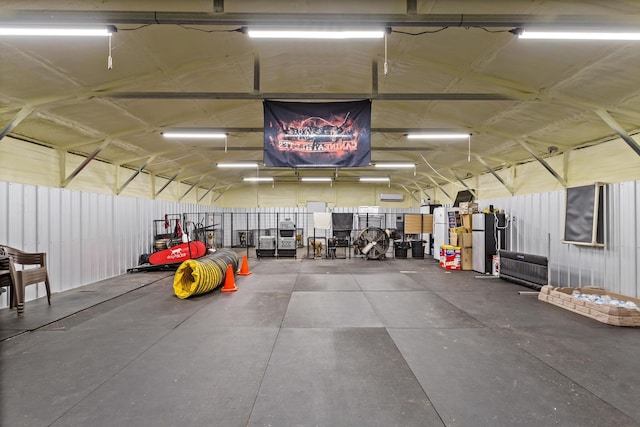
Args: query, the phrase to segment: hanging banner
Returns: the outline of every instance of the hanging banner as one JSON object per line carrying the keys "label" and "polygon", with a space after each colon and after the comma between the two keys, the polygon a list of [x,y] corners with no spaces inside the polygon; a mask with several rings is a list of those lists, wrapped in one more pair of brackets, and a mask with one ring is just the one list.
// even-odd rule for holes
{"label": "hanging banner", "polygon": [[371,120],[371,100],[348,102],[335,102],[315,103],[270,101],[264,100],[264,162],[265,166],[288,167],[354,167],[369,166],[371,150],[370,132]]}

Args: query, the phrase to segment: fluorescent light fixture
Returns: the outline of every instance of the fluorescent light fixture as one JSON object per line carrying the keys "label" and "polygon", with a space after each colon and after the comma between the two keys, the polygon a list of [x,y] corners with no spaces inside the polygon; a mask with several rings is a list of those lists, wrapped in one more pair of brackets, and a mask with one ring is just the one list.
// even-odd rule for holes
{"label": "fluorescent light fixture", "polygon": [[251,182],[273,182],[274,178],[272,177],[246,177],[242,179],[244,180],[242,181]]}
{"label": "fluorescent light fixture", "polygon": [[563,40],[640,40],[640,32],[625,32],[603,31],[529,31],[523,30],[518,33],[519,39]]}
{"label": "fluorescent light fixture", "polygon": [[302,182],[331,182],[333,178],[329,177],[302,177],[300,178]]}
{"label": "fluorescent light fixture", "polygon": [[110,27],[94,28],[58,28],[52,27],[48,28],[28,27],[0,27],[0,36],[111,36],[114,31],[115,33],[115,27],[109,26]]}
{"label": "fluorescent light fixture", "polygon": [[376,168],[390,168],[394,169],[403,168],[415,168],[417,164],[413,163],[375,163],[374,166]]}
{"label": "fluorescent light fixture", "polygon": [[257,168],[259,164],[255,163],[248,162],[244,162],[242,163],[219,163],[218,162],[217,167],[222,168]]}
{"label": "fluorescent light fixture", "polygon": [[252,38],[274,38],[281,39],[285,38],[302,39],[380,39],[384,37],[385,29],[369,30],[271,30],[247,29],[248,36]]}
{"label": "fluorescent light fixture", "polygon": [[361,182],[389,182],[391,178],[387,177],[360,177],[359,180]]}
{"label": "fluorescent light fixture", "polygon": [[445,140],[456,139],[467,139],[470,137],[470,133],[425,133],[423,134],[411,134],[407,135],[407,139],[412,139],[435,140],[440,140],[447,139]]}
{"label": "fluorescent light fixture", "polygon": [[164,137],[169,138],[192,139],[221,139],[226,138],[227,135],[224,133],[208,131],[196,130],[191,131],[185,130],[178,131],[164,131],[161,133]]}

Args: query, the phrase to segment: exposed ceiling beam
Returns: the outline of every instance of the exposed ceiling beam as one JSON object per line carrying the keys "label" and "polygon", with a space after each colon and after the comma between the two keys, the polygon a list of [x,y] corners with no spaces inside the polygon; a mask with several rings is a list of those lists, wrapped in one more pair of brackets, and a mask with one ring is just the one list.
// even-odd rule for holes
{"label": "exposed ceiling beam", "polygon": [[419,201],[414,195],[414,192],[411,192],[405,185],[401,184],[400,183],[400,187],[402,187],[409,195],[412,199],[419,203],[420,203],[420,199]]}
{"label": "exposed ceiling beam", "polygon": [[189,188],[178,200],[180,203],[184,198],[188,193],[189,193],[201,182],[205,175],[201,175],[198,180],[193,183]]}
{"label": "exposed ceiling beam", "polygon": [[177,173],[167,180],[167,181],[158,192],[155,193],[154,198],[156,197],[174,181],[182,171],[182,169],[180,169]]}
{"label": "exposed ceiling beam", "polygon": [[378,63],[377,61],[374,57],[372,60],[372,85],[371,96],[374,97],[378,96],[379,84],[378,67]]}
{"label": "exposed ceiling beam", "polygon": [[144,170],[148,165],[150,163],[154,160],[155,156],[156,155],[149,157],[149,159],[139,168],[133,173],[121,187],[117,189],[116,194],[117,195],[118,195]]}
{"label": "exposed ceiling beam", "polygon": [[456,174],[452,169],[449,169],[449,171],[456,179],[459,182],[472,194],[474,198],[477,198],[477,193],[466,184],[463,179]]}
{"label": "exposed ceiling beam", "polygon": [[8,134],[26,118],[34,111],[34,107],[30,105],[26,105],[5,125],[3,129],[0,130],[0,142]]}
{"label": "exposed ceiling beam", "polygon": [[612,116],[606,111],[601,109],[595,111],[596,114],[609,126],[616,132],[625,143],[636,152],[636,154],[640,155],[640,146]]}
{"label": "exposed ceiling beam", "polygon": [[[223,190],[218,192],[220,194],[210,203],[212,204],[216,202],[233,184],[228,184]],[[215,189],[214,191],[216,191]]]}
{"label": "exposed ceiling beam", "polygon": [[260,58],[258,53],[254,53],[253,72],[253,93],[259,93],[260,91]]}
{"label": "exposed ceiling beam", "polygon": [[76,167],[76,168],[69,176],[64,179],[60,186],[64,188],[97,156],[100,152],[110,144],[112,140],[111,138],[106,138],[102,143],[96,150],[86,157],[80,165]]}
{"label": "exposed ceiling beam", "polygon": [[[585,111],[592,111],[599,108],[598,103],[585,99],[567,95],[562,90],[553,90],[563,82],[558,82],[541,92],[539,88],[529,87],[515,80],[510,80],[492,75],[483,73],[480,69],[475,69],[471,72],[460,67],[429,59],[406,55],[404,55],[407,67],[414,67],[424,66],[444,73],[462,79],[467,82],[472,81],[489,84],[500,88],[514,97],[523,100],[528,100],[546,102],[558,105],[568,106]],[[640,113],[632,111],[628,108],[620,108],[611,106],[608,110],[624,118],[632,121],[636,121],[640,119]],[[593,64],[603,63],[607,62],[607,58],[600,58]]]}
{"label": "exposed ceiling beam", "polygon": [[517,96],[513,95],[494,93],[380,93],[376,94],[368,93],[263,93],[223,92],[140,92],[110,91],[106,92],[98,91],[91,94],[96,97],[120,99],[158,99],[181,100],[258,100],[273,99],[296,100],[342,100],[369,99],[377,101],[510,101],[528,99],[534,99],[533,95],[522,94]]}
{"label": "exposed ceiling beam", "polygon": [[413,13],[401,14],[347,13],[343,14],[335,13],[316,14],[306,13],[228,13],[155,11],[35,10],[5,10],[0,15],[0,22],[18,24],[105,24],[160,25],[173,24],[238,26],[259,25],[290,25],[294,23],[301,26],[313,24],[323,24],[346,25],[353,27],[355,22],[360,27],[382,26],[389,27],[505,27],[520,27],[528,25],[551,27],[571,27],[614,26],[619,30],[626,28],[637,28],[640,16],[632,14],[611,16],[605,15],[541,15],[519,14],[421,14]]}
{"label": "exposed ceiling beam", "polygon": [[550,173],[558,180],[563,187],[567,186],[566,180],[555,171],[548,162],[547,162],[541,157],[527,144],[523,140],[519,140],[520,145],[524,148]]}
{"label": "exposed ceiling beam", "polygon": [[487,170],[489,172],[509,191],[511,195],[515,195],[514,191],[511,186],[508,185],[497,172],[492,169],[480,156],[476,156],[478,160]]}
{"label": "exposed ceiling beam", "polygon": [[205,193],[198,199],[198,203],[199,203],[203,200],[205,196],[211,192],[216,186],[218,181],[216,180],[211,187],[209,187]]}
{"label": "exposed ceiling beam", "polygon": [[453,200],[451,196],[447,193],[445,189],[430,176],[427,176],[442,193],[446,195],[446,197],[450,199],[451,200]]}
{"label": "exposed ceiling beam", "polygon": [[406,5],[407,14],[417,14],[417,0],[407,0]]}

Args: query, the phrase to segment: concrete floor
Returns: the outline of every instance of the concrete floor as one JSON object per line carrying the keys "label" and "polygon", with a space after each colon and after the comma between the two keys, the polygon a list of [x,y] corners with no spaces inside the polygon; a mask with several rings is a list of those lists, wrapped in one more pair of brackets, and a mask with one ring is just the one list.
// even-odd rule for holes
{"label": "concrete floor", "polygon": [[0,310],[0,423],[4,426],[499,426],[640,426],[640,330],[605,325],[537,300],[535,295],[517,293],[532,290],[493,278],[477,278],[474,272],[446,272],[433,259],[369,261],[358,258],[344,260],[274,259],[250,257],[251,276],[236,276],[237,293],[215,292],[181,301],[172,294],[173,272],[132,273],[53,296],[51,308],[42,300],[27,302],[23,319],[7,309]]}

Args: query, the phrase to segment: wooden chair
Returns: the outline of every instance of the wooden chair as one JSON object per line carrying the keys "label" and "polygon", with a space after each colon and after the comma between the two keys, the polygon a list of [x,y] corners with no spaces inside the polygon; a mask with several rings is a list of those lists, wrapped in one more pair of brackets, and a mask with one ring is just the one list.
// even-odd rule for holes
{"label": "wooden chair", "polygon": [[[28,253],[6,246],[0,246],[0,247],[10,259],[9,265],[15,293],[15,301],[17,308],[18,315],[22,315],[24,311],[25,288],[30,285],[37,284],[44,282],[46,289],[48,302],[51,306],[51,294],[49,281],[46,262],[46,253]],[[23,269],[17,269],[19,265]]]}

